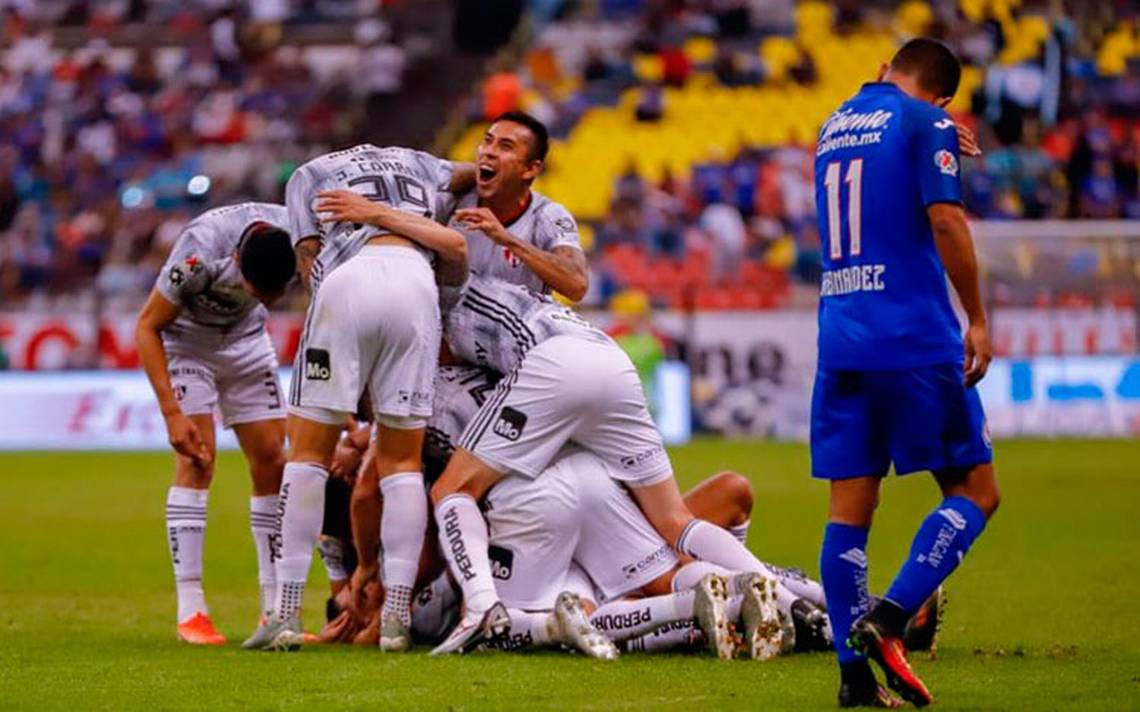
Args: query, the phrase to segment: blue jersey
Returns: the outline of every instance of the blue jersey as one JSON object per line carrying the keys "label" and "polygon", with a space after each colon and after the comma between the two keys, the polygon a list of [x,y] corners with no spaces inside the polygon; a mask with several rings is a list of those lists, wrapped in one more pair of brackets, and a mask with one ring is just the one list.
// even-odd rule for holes
{"label": "blue jersey", "polygon": [[959,148],[955,126],[945,110],[909,96],[891,83],[869,83],[828,118],[820,130],[815,161],[816,201],[823,256],[823,272],[819,310],[819,363],[822,368],[849,370],[901,369],[963,360],[961,327],[951,305],[944,269],[936,250],[926,208],[937,202],[960,203]]}

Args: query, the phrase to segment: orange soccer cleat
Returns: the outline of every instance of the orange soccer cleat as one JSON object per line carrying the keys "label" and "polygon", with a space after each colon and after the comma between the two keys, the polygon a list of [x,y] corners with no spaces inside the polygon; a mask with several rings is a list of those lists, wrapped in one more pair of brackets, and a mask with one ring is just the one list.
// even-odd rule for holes
{"label": "orange soccer cleat", "polygon": [[226,644],[226,638],[218,632],[209,616],[200,612],[183,622],[178,624],[177,629],[178,638],[184,642],[197,645],[213,645],[218,646]]}

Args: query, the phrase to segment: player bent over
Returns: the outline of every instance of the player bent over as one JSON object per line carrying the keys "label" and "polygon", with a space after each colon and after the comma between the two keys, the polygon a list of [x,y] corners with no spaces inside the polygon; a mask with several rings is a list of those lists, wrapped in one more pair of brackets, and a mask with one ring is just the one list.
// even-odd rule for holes
{"label": "player bent over", "polygon": [[[454,176],[451,164],[424,153],[401,148],[381,148],[366,144],[318,157],[296,169],[285,190],[292,237],[298,241],[303,270],[315,244],[320,247],[308,273],[312,295],[294,370],[289,427],[290,449],[281,487],[281,557],[277,565],[278,589],[272,619],[243,644],[250,649],[294,649],[303,642],[300,613],[306,579],[322,524],[326,478],[343,424],[366,392],[373,405],[379,440],[375,464],[387,503],[381,522],[381,539],[385,554],[382,571],[388,593],[382,613],[381,649],[397,651],[409,648],[410,600],[428,519],[420,456],[425,424],[431,411],[432,383],[440,338],[439,300],[431,250],[445,260],[466,261],[466,242],[458,233],[430,220]],[[338,198],[324,193],[337,190],[377,210],[371,225],[337,212]],[[413,241],[404,226],[410,219],[428,224],[421,239]]]}
{"label": "player bent over", "polygon": [[[840,706],[894,706],[899,702],[879,687],[867,659],[883,668],[888,686],[919,707],[933,702],[931,694],[907,663],[903,640],[905,623],[957,567],[998,506],[999,497],[983,410],[975,385],[985,374],[991,355],[986,317],[980,297],[976,259],[962,204],[958,137],[954,122],[943,109],[958,89],[961,67],[951,51],[936,41],[916,38],[902,47],[874,83],[868,83],[822,125],[816,159],[816,193],[821,235],[827,235],[819,309],[819,363],[813,395],[811,444],[813,476],[830,480],[830,506],[820,565],[840,663]],[[867,589],[867,541],[881,482],[892,465],[898,474],[931,470],[945,497],[916,532],[910,553],[882,600],[872,608]],[[969,321],[964,341],[945,285],[948,275]]]}
{"label": "player bent over", "polygon": [[176,243],[137,321],[136,338],[140,359],[157,398],[176,454],[174,483],[167,495],[166,520],[177,591],[178,638],[193,644],[224,644],[209,615],[202,587],[202,556],[208,493],[214,470],[215,446],[214,409],[220,410],[224,427],[233,429],[250,468],[253,486],[250,508],[251,527],[257,551],[262,612],[270,610],[275,592],[274,557],[277,544],[277,493],[282,476],[285,410],[277,375],[278,363],[266,331],[266,306],[279,298],[296,272],[296,261],[287,231],[286,208],[273,204],[249,203],[210,210],[188,224]]}

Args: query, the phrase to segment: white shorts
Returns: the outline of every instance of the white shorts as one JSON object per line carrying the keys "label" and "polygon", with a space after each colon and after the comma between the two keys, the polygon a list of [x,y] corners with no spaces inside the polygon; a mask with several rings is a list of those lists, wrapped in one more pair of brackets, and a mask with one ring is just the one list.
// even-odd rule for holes
{"label": "white shorts", "polygon": [[342,421],[344,415],[355,412],[361,396],[368,391],[377,420],[405,427],[423,427],[431,413],[433,381],[440,343],[440,318],[434,274],[423,254],[404,246],[367,246],[324,279],[310,304],[294,368],[293,386],[290,395],[290,411],[308,419],[334,424]]}
{"label": "white shorts", "polygon": [[559,592],[580,588],[579,579],[571,576],[572,560],[577,562],[597,587],[599,602],[610,600],[640,588],[677,566],[679,558],[645,518],[624,487],[615,480],[610,468],[594,453],[570,447],[559,454],[554,463],[534,479],[515,476],[504,479],[488,492],[486,517],[489,525],[491,567],[500,598],[507,606],[529,610],[551,609]]}
{"label": "white shorts", "polygon": [[583,518],[574,559],[593,583],[599,595],[598,603],[613,600],[634,592],[675,568],[680,562],[674,550],[649,522],[626,488],[616,481],[609,465],[596,458],[576,462],[575,476],[579,478]]}
{"label": "white shorts", "polygon": [[219,350],[205,350],[186,344],[167,344],[167,365],[175,395],[184,414],[196,415],[220,413],[223,426],[229,428],[239,424],[284,418],[286,413],[277,373],[278,362],[268,334],[263,331],[255,335],[228,343]]}
{"label": "white shorts", "polygon": [[458,444],[501,473],[537,477],[568,441],[595,453],[610,465],[613,477],[633,485],[650,485],[672,476],[672,468],[660,435],[652,419],[636,369],[623,351],[614,342],[573,336],[555,336],[530,349],[514,372],[504,377],[465,430]]}
{"label": "white shorts", "polygon": [[489,554],[493,576],[500,599],[506,606],[526,610],[545,610],[553,608],[556,598],[565,588],[565,581],[577,543],[581,518],[579,487],[572,474],[573,458],[562,458],[536,478],[507,477],[495,485],[487,494],[485,516],[489,526]]}

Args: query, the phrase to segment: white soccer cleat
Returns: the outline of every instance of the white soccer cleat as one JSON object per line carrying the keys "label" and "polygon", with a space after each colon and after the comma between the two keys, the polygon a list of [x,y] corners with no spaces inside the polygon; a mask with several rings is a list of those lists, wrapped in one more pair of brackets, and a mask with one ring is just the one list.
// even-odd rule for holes
{"label": "white soccer cleat", "polygon": [[592,658],[604,660],[615,660],[620,653],[614,643],[591,623],[583,607],[580,597],[574,593],[565,591],[560,593],[556,601],[553,614],[558,627],[557,642],[574,649]]}
{"label": "white soccer cleat", "polygon": [[435,656],[456,653],[468,653],[484,643],[500,639],[509,632],[511,624],[509,613],[501,602],[496,602],[491,608],[481,614],[466,615],[444,641],[430,652],[430,656]]}
{"label": "white soccer cleat", "polygon": [[744,630],[744,645],[748,657],[755,660],[769,660],[781,654],[785,646],[785,626],[776,602],[776,582],[758,573],[743,573],[737,575],[734,588],[740,591],[744,597],[741,612],[741,618]]}
{"label": "white soccer cleat", "polygon": [[403,624],[397,615],[390,614],[382,621],[379,640],[379,648],[386,652],[405,652],[411,648],[411,633],[409,627]]}
{"label": "white soccer cleat", "polygon": [[299,616],[294,616],[287,621],[279,621],[272,617],[260,625],[250,638],[242,642],[243,649],[281,652],[286,651],[291,652],[300,649],[306,641]]}
{"label": "white soccer cleat", "polygon": [[727,617],[726,608],[728,597],[728,582],[723,576],[716,574],[708,574],[701,579],[695,588],[694,616],[706,640],[709,650],[722,660],[730,660],[734,657],[735,645]]}

